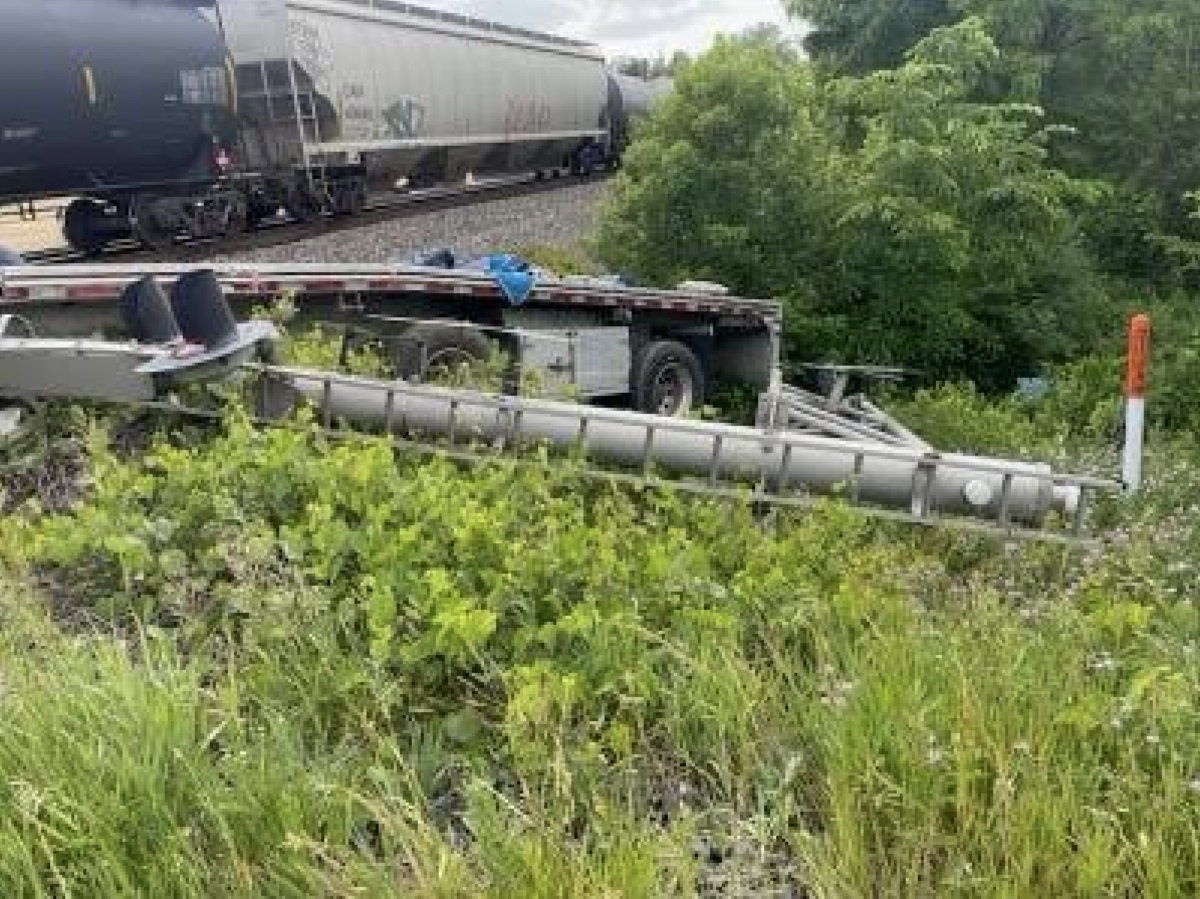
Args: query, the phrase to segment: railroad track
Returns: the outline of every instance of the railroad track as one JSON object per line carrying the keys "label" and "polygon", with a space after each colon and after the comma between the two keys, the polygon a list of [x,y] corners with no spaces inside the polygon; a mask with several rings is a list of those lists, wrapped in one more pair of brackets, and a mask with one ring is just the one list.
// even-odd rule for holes
{"label": "railroad track", "polygon": [[[284,219],[261,224],[254,231],[239,233],[228,237],[181,240],[168,250],[148,249],[133,239],[117,241],[96,258],[65,247],[31,251],[21,254],[32,265],[56,265],[86,262],[202,262],[215,256],[274,247],[421,214],[551,192],[582,183],[578,178],[568,176],[538,180],[531,174],[488,181],[467,187],[433,188],[400,196],[381,196],[374,198],[363,212],[352,216],[323,216],[315,221],[302,223]],[[591,178],[602,180],[609,176],[599,173]]]}

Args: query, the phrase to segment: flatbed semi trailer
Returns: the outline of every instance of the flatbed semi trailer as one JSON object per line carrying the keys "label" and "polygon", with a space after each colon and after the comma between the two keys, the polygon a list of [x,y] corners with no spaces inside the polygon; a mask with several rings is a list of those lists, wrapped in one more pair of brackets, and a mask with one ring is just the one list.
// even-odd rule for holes
{"label": "flatbed semi trailer", "polygon": [[[710,284],[663,290],[626,286],[598,279],[539,277],[530,291],[515,300],[488,271],[385,264],[330,265],[225,263],[203,266],[215,273],[232,307],[242,313],[286,297],[301,317],[367,329],[391,340],[398,377],[421,379],[438,359],[480,358],[492,343],[501,342],[518,355],[523,368],[568,385],[580,399],[614,402],[640,412],[675,415],[699,408],[715,383],[742,383],[764,393],[779,383],[783,310],[779,302],[726,295]],[[167,289],[195,265],[57,265],[0,267],[0,312],[18,313],[34,322],[39,335],[61,336],[120,331],[120,296],[135,281],[150,276]]]}

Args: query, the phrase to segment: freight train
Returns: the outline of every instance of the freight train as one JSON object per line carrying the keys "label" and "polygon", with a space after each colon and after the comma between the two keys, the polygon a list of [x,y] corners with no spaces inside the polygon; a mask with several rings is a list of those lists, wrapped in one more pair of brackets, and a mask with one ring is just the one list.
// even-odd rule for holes
{"label": "freight train", "polygon": [[610,72],[599,49],[586,43],[390,0],[15,0],[0,0],[0,204],[52,197],[73,197],[63,216],[65,239],[74,249],[93,255],[115,240],[132,237],[153,248],[164,247],[180,236],[217,237],[253,227],[282,211],[298,221],[360,212],[370,191],[457,181],[467,175],[571,172],[583,176],[619,165],[633,122],[665,88]]}

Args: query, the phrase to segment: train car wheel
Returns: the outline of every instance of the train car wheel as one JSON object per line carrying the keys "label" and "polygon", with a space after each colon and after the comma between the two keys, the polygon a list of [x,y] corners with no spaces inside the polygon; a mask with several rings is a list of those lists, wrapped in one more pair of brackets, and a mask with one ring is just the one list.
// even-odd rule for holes
{"label": "train car wheel", "polygon": [[68,244],[74,249],[89,256],[94,256],[100,253],[109,239],[104,205],[96,201],[85,199],[76,199],[68,205],[64,213],[63,234]]}
{"label": "train car wheel", "polygon": [[367,203],[367,192],[365,182],[361,179],[354,179],[348,190],[349,193],[347,214],[352,215],[357,215],[363,212]]}
{"label": "train car wheel", "polygon": [[163,223],[159,213],[159,206],[165,202],[162,198],[151,195],[141,195],[134,199],[131,209],[130,218],[134,235],[144,244],[152,250],[167,250],[173,245],[177,230]]}
{"label": "train car wheel", "polygon": [[321,214],[322,210],[319,201],[307,189],[294,191],[287,199],[284,205],[287,214],[299,223],[308,223],[316,220]]}
{"label": "train car wheel", "polygon": [[336,183],[333,188],[334,208],[334,214],[340,216],[351,216],[359,214],[365,209],[367,198],[365,183],[360,179],[351,179],[346,181]]}
{"label": "train car wheel", "polygon": [[244,197],[235,194],[229,201],[222,237],[251,231],[254,227],[249,206]]}

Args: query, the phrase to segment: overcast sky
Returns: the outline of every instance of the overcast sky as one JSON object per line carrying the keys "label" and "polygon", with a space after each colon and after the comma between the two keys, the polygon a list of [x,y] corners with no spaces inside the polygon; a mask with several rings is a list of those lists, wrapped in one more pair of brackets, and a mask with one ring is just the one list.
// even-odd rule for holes
{"label": "overcast sky", "polygon": [[694,53],[708,47],[718,32],[736,32],[764,21],[786,26],[781,0],[424,0],[424,5],[461,12],[509,24],[544,30],[598,43],[611,55],[657,56],[681,49]]}

